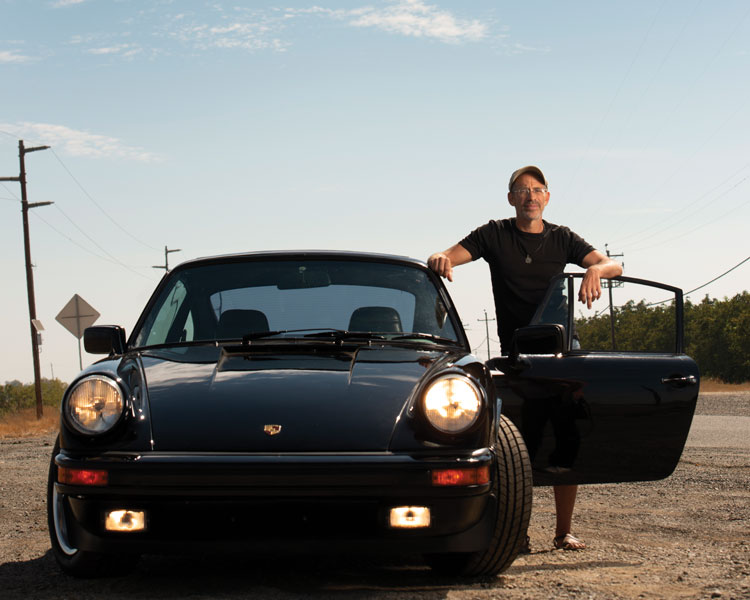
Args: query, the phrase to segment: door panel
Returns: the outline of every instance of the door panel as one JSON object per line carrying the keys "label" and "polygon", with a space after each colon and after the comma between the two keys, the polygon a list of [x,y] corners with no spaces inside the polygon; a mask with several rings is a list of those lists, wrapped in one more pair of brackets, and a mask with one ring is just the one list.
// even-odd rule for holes
{"label": "door panel", "polygon": [[[605,284],[605,295],[599,306],[588,310],[567,300],[575,298],[580,275],[565,274],[552,282],[548,295],[531,324],[555,322],[564,325],[568,334],[565,352],[555,355],[520,355],[494,359],[488,363],[496,372],[492,379],[502,402],[502,412],[514,421],[523,434],[531,456],[536,485],[654,480],[669,476],[677,465],[688,435],[698,395],[699,372],[696,363],[683,353],[682,290],[658,283],[624,277]],[[662,300],[666,294],[673,294],[668,303]]]}
{"label": "door panel", "polygon": [[[677,465],[689,431],[698,393],[698,369],[693,360],[684,355],[633,355],[596,353],[587,355],[543,356],[527,356],[530,365],[523,371],[492,377],[502,402],[502,412],[514,421],[524,435],[532,460],[535,485],[655,480],[669,476]],[[696,384],[662,383],[663,378],[696,377]]]}

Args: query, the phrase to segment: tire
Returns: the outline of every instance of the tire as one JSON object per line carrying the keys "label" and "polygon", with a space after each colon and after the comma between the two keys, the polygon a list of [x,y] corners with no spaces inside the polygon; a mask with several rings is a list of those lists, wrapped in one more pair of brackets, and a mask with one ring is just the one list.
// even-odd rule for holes
{"label": "tire", "polygon": [[533,488],[531,464],[525,444],[519,431],[507,417],[501,414],[497,432],[496,461],[492,492],[497,498],[494,530],[490,544],[485,550],[468,553],[443,553],[426,555],[425,560],[433,570],[443,575],[478,576],[495,575],[504,571],[511,565],[526,543],[527,531],[531,513]]}
{"label": "tire", "polygon": [[58,494],[55,488],[55,483],[57,479],[57,466],[54,459],[59,452],[59,437],[53,448],[48,474],[47,495],[47,512],[48,526],[52,550],[54,556],[58,564],[64,572],[72,576],[85,578],[104,577],[124,574],[131,571],[139,557],[132,555],[115,555],[81,550],[74,547],[69,539],[68,516],[68,510],[63,496]]}

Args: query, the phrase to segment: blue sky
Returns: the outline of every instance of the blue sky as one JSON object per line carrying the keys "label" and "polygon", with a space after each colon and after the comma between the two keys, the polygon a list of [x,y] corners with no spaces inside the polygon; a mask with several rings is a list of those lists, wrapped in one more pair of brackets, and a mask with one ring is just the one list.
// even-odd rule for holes
{"label": "blue sky", "polygon": [[[448,247],[485,221],[512,215],[506,197],[508,174],[521,165],[539,164],[549,176],[551,199],[544,218],[570,226],[598,248],[624,254],[626,275],[662,281],[691,291],[748,258],[747,225],[750,220],[750,3],[740,1],[517,2],[412,0],[333,2],[268,2],[92,0],[0,0],[0,177],[18,176],[18,141],[53,148],[26,156],[29,200],[56,204],[31,210],[30,221],[38,316],[45,328],[41,359],[43,376],[70,380],[78,370],[78,343],[54,318],[76,292],[102,313],[98,323],[118,323],[130,330],[163,271],[151,268],[164,262],[164,245],[182,250],[170,255],[170,264],[194,257],[251,250],[313,248],[366,250],[421,257]],[[2,268],[0,380],[33,380],[18,183],[0,183],[0,259]],[[474,345],[484,350],[483,310],[493,313],[488,271],[481,261],[460,268],[450,288]],[[748,289],[750,261],[690,297],[722,297]]]}

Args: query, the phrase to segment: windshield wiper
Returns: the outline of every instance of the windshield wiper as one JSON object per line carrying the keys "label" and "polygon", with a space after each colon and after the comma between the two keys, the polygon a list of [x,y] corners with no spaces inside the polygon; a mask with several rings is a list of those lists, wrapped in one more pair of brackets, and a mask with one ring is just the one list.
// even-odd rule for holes
{"label": "windshield wiper", "polygon": [[167,342],[159,344],[154,344],[142,346],[134,346],[128,349],[143,351],[190,347],[208,346],[215,347],[218,345],[218,341],[211,339],[205,340],[197,340],[185,341]]}
{"label": "windshield wiper", "polygon": [[383,335],[371,332],[363,332],[332,329],[330,330],[324,330],[313,333],[306,334],[304,337],[309,338],[333,338],[337,340],[362,339],[386,339]]}
{"label": "windshield wiper", "polygon": [[416,332],[412,332],[391,338],[390,341],[413,340],[411,339],[420,340],[426,340],[445,344],[456,345],[460,344],[455,340],[431,334]]}
{"label": "windshield wiper", "polygon": [[296,329],[265,331],[248,333],[241,338],[244,345],[252,341],[289,333],[294,333],[311,332],[303,334],[302,338],[333,338],[334,340],[357,339],[385,339],[382,335],[375,334],[368,332],[352,332],[336,329],[314,328],[307,328],[303,329]]}
{"label": "windshield wiper", "polygon": [[247,343],[252,340],[260,339],[273,336],[282,334],[287,333],[294,330],[270,330],[268,331],[252,332],[242,336],[242,342],[246,344]]}

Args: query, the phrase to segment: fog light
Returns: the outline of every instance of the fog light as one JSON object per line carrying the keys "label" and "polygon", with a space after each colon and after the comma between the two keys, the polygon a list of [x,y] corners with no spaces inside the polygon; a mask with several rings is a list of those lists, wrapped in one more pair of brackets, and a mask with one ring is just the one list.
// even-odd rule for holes
{"label": "fog light", "polygon": [[131,532],[136,532],[145,530],[145,511],[121,510],[114,510],[106,513],[105,524],[106,531]]}
{"label": "fog light", "polygon": [[390,510],[390,526],[394,528],[417,528],[428,527],[430,524],[430,508],[422,506],[405,506],[401,507],[395,507]]}

